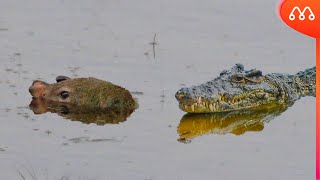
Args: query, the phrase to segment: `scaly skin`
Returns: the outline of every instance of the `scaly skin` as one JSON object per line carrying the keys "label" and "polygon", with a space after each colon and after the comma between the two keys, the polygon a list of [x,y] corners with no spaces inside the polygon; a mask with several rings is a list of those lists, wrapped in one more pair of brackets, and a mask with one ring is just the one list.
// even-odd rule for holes
{"label": "scaly skin", "polygon": [[306,96],[315,96],[315,91],[316,85],[315,80],[316,74],[315,67],[299,72],[294,75],[274,73],[263,75],[260,70],[253,69],[248,71],[244,70],[244,66],[241,64],[237,64],[230,70],[225,70],[220,73],[220,76],[215,79],[199,85],[180,89],[176,94],[176,98],[179,102],[180,109],[189,113],[200,113],[223,112],[245,109],[258,107],[258,106],[270,104],[285,104],[283,103],[291,104],[300,98]]}

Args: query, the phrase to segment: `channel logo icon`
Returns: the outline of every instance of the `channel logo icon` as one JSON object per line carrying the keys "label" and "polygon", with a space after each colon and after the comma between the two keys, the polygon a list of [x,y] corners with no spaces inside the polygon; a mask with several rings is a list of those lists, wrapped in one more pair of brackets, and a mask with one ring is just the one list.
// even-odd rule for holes
{"label": "channel logo icon", "polygon": [[280,15],[282,20],[290,27],[299,32],[312,37],[316,38],[320,38],[320,0],[283,0],[280,4],[279,9],[279,13]]}
{"label": "channel logo icon", "polygon": [[303,9],[303,11],[301,11],[301,9],[297,6],[295,6],[291,12],[289,16],[289,19],[292,21],[296,19],[295,11],[296,13],[296,11],[299,12],[299,17],[298,15],[299,20],[303,21],[303,19],[304,21],[306,17],[305,13],[309,12],[308,19],[312,21],[315,19],[315,16],[310,7],[308,6]]}

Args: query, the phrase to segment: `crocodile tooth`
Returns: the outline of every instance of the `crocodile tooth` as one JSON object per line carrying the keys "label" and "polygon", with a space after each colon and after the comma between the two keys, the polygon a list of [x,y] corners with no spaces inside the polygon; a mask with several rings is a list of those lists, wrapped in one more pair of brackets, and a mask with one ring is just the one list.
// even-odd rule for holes
{"label": "crocodile tooth", "polygon": [[229,109],[231,106],[230,105],[226,103],[222,103],[222,105],[224,108],[225,109]]}
{"label": "crocodile tooth", "polygon": [[198,102],[197,100],[198,104],[201,104],[202,100],[201,96],[199,97],[198,98]]}
{"label": "crocodile tooth", "polygon": [[257,93],[257,95],[256,96],[260,99],[264,98],[265,94],[263,93]]}
{"label": "crocodile tooth", "polygon": [[184,108],[187,109],[189,107],[186,105],[184,105]]}
{"label": "crocodile tooth", "polygon": [[202,102],[203,106],[206,106],[206,102]]}
{"label": "crocodile tooth", "polygon": [[195,105],[193,105],[195,104],[191,105],[191,109],[194,113],[195,109]]}
{"label": "crocodile tooth", "polygon": [[213,111],[213,104],[209,104],[209,107],[210,111]]}
{"label": "crocodile tooth", "polygon": [[277,99],[274,97],[270,97],[269,100],[271,101],[275,101]]}

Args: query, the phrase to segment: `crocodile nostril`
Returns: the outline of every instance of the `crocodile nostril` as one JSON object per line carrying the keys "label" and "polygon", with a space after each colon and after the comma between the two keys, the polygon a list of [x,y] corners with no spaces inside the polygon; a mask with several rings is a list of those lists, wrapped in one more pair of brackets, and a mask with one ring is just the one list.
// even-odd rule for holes
{"label": "crocodile nostril", "polygon": [[181,90],[177,91],[177,93],[175,95],[175,96],[178,101],[183,100],[181,99],[185,96],[185,92]]}
{"label": "crocodile nostril", "polygon": [[178,92],[175,96],[177,100],[180,100],[178,101],[182,100],[185,95],[183,94],[178,94]]}

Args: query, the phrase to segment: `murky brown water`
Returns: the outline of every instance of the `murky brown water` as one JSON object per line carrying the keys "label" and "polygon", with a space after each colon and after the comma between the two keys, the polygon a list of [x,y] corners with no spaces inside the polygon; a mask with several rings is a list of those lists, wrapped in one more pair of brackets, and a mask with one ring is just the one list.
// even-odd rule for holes
{"label": "murky brown water", "polygon": [[[219,180],[250,179],[268,180],[273,179],[314,179],[315,153],[315,97],[302,98],[286,111],[263,125],[263,130],[259,125],[238,136],[233,133],[204,133],[194,137],[190,143],[185,144],[177,140],[180,138],[178,128],[185,113],[180,110],[173,94],[181,87],[201,83],[217,76],[221,70],[228,68],[239,62],[249,69],[254,68],[262,69],[264,73],[273,72],[293,73],[315,65],[314,41],[287,28],[277,17],[275,12],[277,1],[194,1],[101,1],[73,1],[63,0],[47,1],[33,0],[26,2],[15,0],[2,0],[0,8],[0,100],[0,175],[1,179],[22,179],[19,172],[28,179],[60,179],[65,176],[74,179],[215,179]],[[67,120],[54,113],[36,115],[28,108],[31,98],[27,90],[34,79],[42,79],[52,83],[57,75],[86,77],[91,76],[110,81],[137,92],[136,96],[139,100],[140,108],[123,123],[100,126]],[[151,42],[156,32],[155,59]]]}

